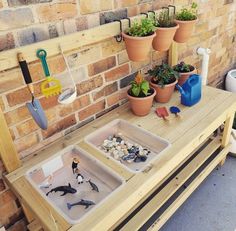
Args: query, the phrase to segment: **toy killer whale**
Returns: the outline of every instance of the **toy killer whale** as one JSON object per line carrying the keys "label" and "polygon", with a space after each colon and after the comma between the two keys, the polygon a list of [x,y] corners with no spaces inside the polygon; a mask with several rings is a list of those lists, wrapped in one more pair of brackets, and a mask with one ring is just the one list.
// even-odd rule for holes
{"label": "toy killer whale", "polygon": [[69,193],[73,194],[77,192],[77,190],[71,187],[71,185],[69,182],[68,186],[59,186],[52,189],[48,192],[47,191],[46,196],[48,196],[48,194],[52,192],[56,192],[60,191],[64,193],[60,195],[63,196],[67,194],[68,193]]}
{"label": "toy killer whale", "polygon": [[70,210],[73,206],[80,205],[85,206],[85,210],[86,209],[90,206],[95,205],[95,203],[93,201],[81,199],[79,202],[73,203],[72,204],[68,203],[67,204],[67,208]]}

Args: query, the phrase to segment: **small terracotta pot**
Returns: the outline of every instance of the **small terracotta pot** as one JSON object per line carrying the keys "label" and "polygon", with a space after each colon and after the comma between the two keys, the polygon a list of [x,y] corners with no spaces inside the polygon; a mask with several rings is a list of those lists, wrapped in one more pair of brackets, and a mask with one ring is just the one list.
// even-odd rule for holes
{"label": "small terracotta pot", "polygon": [[179,30],[178,28],[174,37],[174,41],[178,42],[179,43],[185,43],[190,37],[192,33],[194,26],[197,21],[197,19],[189,21],[185,21],[175,20],[175,21],[179,26]]}
{"label": "small terracotta pot", "polygon": [[156,33],[153,34],[149,36],[141,37],[136,37],[130,36],[124,33],[122,33],[126,47],[129,59],[136,62],[143,61],[147,59],[152,46],[152,43],[153,39],[156,35]]}
{"label": "small terracotta pot", "polygon": [[178,84],[181,86],[184,84],[189,77],[191,75],[195,73],[196,71],[196,70],[193,66],[194,69],[192,71],[183,73],[179,72]]}
{"label": "small terracotta pot", "polygon": [[152,95],[145,97],[134,97],[129,94],[129,91],[131,90],[128,90],[127,94],[130,104],[131,109],[134,114],[138,116],[144,116],[148,114],[149,114],[150,111],[152,106],[153,100],[156,94],[156,93],[155,89],[151,88],[153,92]]}
{"label": "small terracotta pot", "polygon": [[178,24],[174,27],[167,28],[157,27],[156,31],[156,35],[154,39],[153,40],[152,45],[154,50],[155,49],[157,51],[167,51],[170,47],[177,29],[179,28],[179,26]]}
{"label": "small terracotta pot", "polygon": [[177,80],[174,82],[170,84],[164,85],[164,87],[163,87],[160,85],[153,83],[151,79],[150,85],[156,90],[156,93],[155,100],[160,103],[167,103],[170,99],[174,91],[175,87],[176,83],[177,85]]}

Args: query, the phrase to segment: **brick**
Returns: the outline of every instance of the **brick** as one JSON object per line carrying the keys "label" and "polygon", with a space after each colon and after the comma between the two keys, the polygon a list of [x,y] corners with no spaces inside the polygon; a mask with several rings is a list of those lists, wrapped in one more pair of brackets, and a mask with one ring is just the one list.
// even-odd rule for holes
{"label": "brick", "polygon": [[49,25],[48,27],[49,37],[51,38],[55,38],[59,36],[59,35],[56,25]]}
{"label": "brick", "polygon": [[104,115],[118,107],[119,107],[119,104],[115,104],[117,105],[114,105],[96,114],[95,117],[98,118]]}
{"label": "brick", "polygon": [[48,124],[54,123],[57,119],[58,120],[57,110],[54,109],[56,108],[50,108],[46,110],[45,111],[45,115],[48,121]]}
{"label": "brick", "polygon": [[59,104],[58,101],[58,95],[54,95],[56,96],[51,96],[47,98],[45,97],[41,98],[40,100],[41,106],[42,106],[44,110],[48,110],[46,109],[52,108]]}
{"label": "brick", "polygon": [[116,65],[116,60],[115,56],[113,56],[108,58],[107,58],[99,61],[95,63],[89,65],[88,68],[88,72],[89,76],[93,76],[103,72],[109,69],[110,69]]}
{"label": "brick", "polygon": [[129,70],[129,64],[125,64],[121,66],[120,66],[109,71],[104,74],[105,78],[105,79],[107,82],[117,80],[128,75],[130,73]]}
{"label": "brick", "polygon": [[7,218],[14,214],[17,210],[17,209],[16,205],[14,201],[11,201],[1,205],[0,210],[0,223],[3,225],[7,225],[8,222],[9,221],[5,219]]}
{"label": "brick", "polygon": [[107,105],[110,106],[117,104],[119,101],[125,99],[127,96],[127,89],[123,89],[125,90],[122,90],[118,92],[107,97]]}
{"label": "brick", "polygon": [[74,18],[72,19],[63,20],[63,26],[64,32],[65,34],[69,34],[77,32],[77,28],[75,19]]}
{"label": "brick", "polygon": [[23,27],[30,25],[33,23],[34,23],[33,15],[31,9],[27,8],[21,8],[17,9],[11,10],[6,10],[0,11],[0,31]]}
{"label": "brick", "polygon": [[146,66],[150,64],[151,60],[151,52],[147,60],[140,62],[131,62],[131,72],[134,72],[140,70],[140,69],[145,67]]}
{"label": "brick", "polygon": [[140,7],[140,12],[146,12],[152,10],[152,3],[144,3],[146,4],[141,4]]}
{"label": "brick", "polygon": [[114,82],[114,83],[107,85],[100,90],[96,92],[93,93],[93,100],[95,101],[105,96],[107,96],[113,93],[118,90],[118,87],[117,82]]}
{"label": "brick", "polygon": [[100,17],[98,13],[94,14],[88,15],[85,17],[87,17],[88,23],[88,28],[92,28],[100,25]]}
{"label": "brick", "polygon": [[77,111],[89,105],[90,103],[90,99],[89,95],[85,95],[83,96],[82,96],[76,99],[72,104],[68,105],[61,105],[59,109],[59,115],[62,117],[66,116],[72,113],[73,112]]}
{"label": "brick", "polygon": [[88,47],[85,49],[83,49],[78,52],[72,54],[68,56],[68,62],[70,67],[72,68],[77,67],[81,65],[88,64],[96,61],[102,58],[101,47],[96,45]]}
{"label": "brick", "polygon": [[32,4],[43,3],[47,2],[51,2],[53,0],[8,0],[8,3],[10,7],[15,6],[22,6]]}
{"label": "brick", "polygon": [[39,128],[36,123],[35,123],[33,119],[29,119],[31,120],[28,120],[16,126],[16,129],[20,137],[25,136],[35,131]]}
{"label": "brick", "polygon": [[5,118],[9,126],[13,125],[17,123],[27,119],[30,118],[30,114],[26,106],[21,106],[23,107],[20,107],[14,110],[10,111],[6,113],[5,114]]}
{"label": "brick", "polygon": [[137,5],[139,1],[137,0],[115,0],[115,7],[117,8],[121,8],[131,6]]}
{"label": "brick", "polygon": [[0,96],[0,108],[3,112],[5,110],[5,106],[3,100],[2,96],[1,98]]}
{"label": "brick", "polygon": [[61,20],[74,17],[77,15],[77,10],[75,1],[70,1],[67,3],[57,3],[49,5],[41,5],[37,8],[37,12],[39,19],[39,20],[41,23],[45,22],[49,22],[59,20]]}
{"label": "brick", "polygon": [[0,193],[6,189],[5,185],[2,178],[1,180],[0,178]]}
{"label": "brick", "polygon": [[[22,220],[16,222],[7,230],[10,231],[25,231],[29,230],[27,228],[27,223],[24,218],[23,220],[22,218]],[[40,231],[42,231],[41,229]]]}
{"label": "brick", "polygon": [[71,115],[57,122],[50,126],[49,127],[46,131],[42,131],[43,137],[45,139],[50,137],[57,133],[59,133],[59,132],[64,130],[76,124],[76,119],[74,114],[72,115]]}
{"label": "brick", "polygon": [[78,31],[80,31],[88,29],[88,21],[86,16],[84,16],[76,18],[75,22],[77,30]]}
{"label": "brick", "polygon": [[125,49],[125,47],[124,43],[117,43],[115,39],[111,39],[107,40],[101,44],[102,49],[102,53],[103,57],[105,57],[117,54],[119,52]]}
{"label": "brick", "polygon": [[17,200],[16,199],[16,196],[14,195],[12,191],[8,190],[0,194],[0,207],[6,203],[13,201]]}
{"label": "brick", "polygon": [[92,105],[91,105],[86,108],[82,110],[78,113],[79,117],[80,122],[81,121],[84,120],[89,117],[96,114],[97,113],[105,109],[105,100],[102,100],[98,102]]}
{"label": "brick", "polygon": [[118,64],[120,65],[124,63],[129,62],[128,54],[127,53],[125,49],[123,52],[119,53],[117,57],[118,57]]}
{"label": "brick", "polygon": [[32,133],[28,135],[20,138],[14,141],[17,151],[20,152],[24,151],[39,143],[40,142],[40,138],[38,134],[39,133]]}
{"label": "brick", "polygon": [[8,33],[4,35],[1,35],[0,38],[0,52],[4,50],[6,50],[11,49],[15,47],[15,43],[14,38],[12,33]]}
{"label": "brick", "polygon": [[77,84],[77,95],[81,95],[91,91],[91,90],[95,90],[94,89],[99,87],[102,86],[103,82],[103,80],[101,76],[96,76],[98,77],[95,77],[89,80],[81,82],[82,83]]}
{"label": "brick", "polygon": [[116,20],[120,20],[126,18],[127,18],[128,14],[127,9],[121,9],[119,10],[113,11],[100,13],[100,23],[101,25],[104,24],[112,22]]}
{"label": "brick", "polygon": [[4,7],[3,6],[2,0],[0,0],[0,8]]}
{"label": "brick", "polygon": [[[47,61],[50,72],[53,75],[55,75],[64,71],[65,71],[66,67],[64,60],[62,55],[57,55],[59,56],[51,57],[47,58]],[[30,63],[29,65],[29,69],[33,82],[36,81],[40,80],[45,79],[45,74],[44,74],[42,66],[40,61],[36,61],[38,62]]]}
{"label": "brick", "polygon": [[108,0],[95,0],[97,1],[91,0],[80,0],[80,13],[83,14],[89,14],[101,11],[104,11],[112,9],[113,5],[112,1]]}
{"label": "brick", "polygon": [[133,73],[130,75],[120,80],[120,88],[123,88],[129,85],[131,81],[133,81],[135,77],[137,74],[137,72]]}
{"label": "brick", "polygon": [[134,6],[130,7],[127,9],[127,13],[128,17],[132,17],[137,15],[140,14],[140,11],[138,6]]}
{"label": "brick", "polygon": [[18,68],[7,71],[4,71],[0,72],[0,94],[13,89],[18,88],[24,85],[24,83],[21,71]]}

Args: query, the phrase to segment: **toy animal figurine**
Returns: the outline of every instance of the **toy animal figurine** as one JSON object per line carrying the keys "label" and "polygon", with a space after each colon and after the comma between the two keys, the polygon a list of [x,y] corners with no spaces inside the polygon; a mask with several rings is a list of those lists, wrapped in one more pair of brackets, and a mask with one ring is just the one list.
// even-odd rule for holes
{"label": "toy animal figurine", "polygon": [[99,190],[96,184],[92,182],[91,181],[91,180],[86,181],[89,183],[92,188],[92,190],[93,190],[97,192],[99,192]]}
{"label": "toy animal figurine", "polygon": [[42,182],[41,183],[39,186],[41,188],[45,188],[46,189],[48,188],[53,184],[49,182],[52,181],[52,176],[51,175],[48,177]]}
{"label": "toy animal figurine", "polygon": [[82,175],[79,173],[76,178],[77,178],[78,184],[82,184],[84,179],[83,175]]}
{"label": "toy animal figurine", "polygon": [[85,207],[86,210],[89,206],[95,205],[95,203],[94,202],[89,200],[85,200],[81,199],[79,202],[73,203],[72,204],[68,203],[67,202],[67,207],[69,211],[73,206],[78,205],[86,206]]}
{"label": "toy animal figurine", "polygon": [[77,190],[71,187],[70,183],[69,182],[68,186],[59,186],[52,189],[47,193],[46,192],[46,196],[48,196],[48,194],[52,192],[56,192],[60,191],[64,193],[59,196],[63,196],[67,194],[68,193],[69,193],[73,194],[77,192]]}
{"label": "toy animal figurine", "polygon": [[75,171],[78,167],[79,162],[80,162],[78,158],[73,158],[72,167],[73,174],[75,174]]}

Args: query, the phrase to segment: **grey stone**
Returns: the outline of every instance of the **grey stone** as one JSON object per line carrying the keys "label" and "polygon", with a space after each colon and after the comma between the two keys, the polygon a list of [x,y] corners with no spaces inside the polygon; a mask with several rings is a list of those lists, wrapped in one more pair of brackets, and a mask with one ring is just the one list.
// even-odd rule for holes
{"label": "grey stone", "polygon": [[112,11],[101,13],[100,14],[100,23],[101,25],[104,24],[112,22],[116,20],[120,20],[126,18],[127,18],[127,9],[122,9],[120,10]]}
{"label": "grey stone", "polygon": [[48,26],[49,36],[50,38],[54,38],[59,36],[57,29],[55,25],[50,25]]}
{"label": "grey stone", "polygon": [[9,7],[10,6],[19,6],[32,4],[43,3],[48,2],[52,2],[52,0],[8,0]]}
{"label": "grey stone", "polygon": [[14,38],[12,33],[8,33],[5,35],[1,35],[0,38],[0,51],[7,50],[15,47],[15,45]]}
{"label": "grey stone", "polygon": [[120,80],[120,88],[123,88],[129,85],[131,81],[133,81],[135,77],[137,74],[137,72],[134,73]]}

